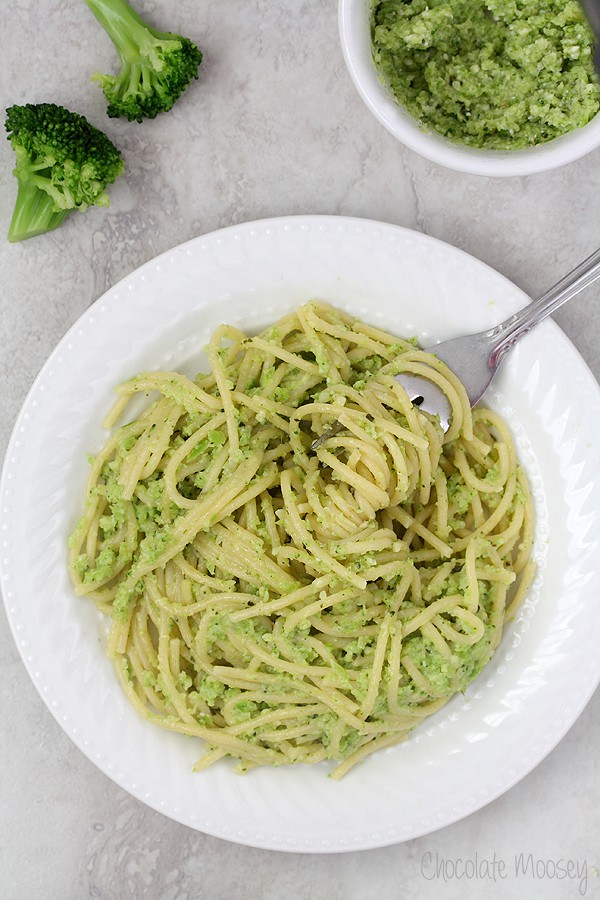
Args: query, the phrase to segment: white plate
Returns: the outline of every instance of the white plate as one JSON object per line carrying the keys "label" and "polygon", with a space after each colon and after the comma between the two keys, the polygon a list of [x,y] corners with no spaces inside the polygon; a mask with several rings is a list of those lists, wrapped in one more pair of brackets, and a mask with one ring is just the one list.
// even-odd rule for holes
{"label": "white plate", "polygon": [[212,329],[223,320],[255,332],[307,299],[318,297],[402,336],[415,335],[425,343],[495,324],[528,300],[523,293],[500,275],[461,251],[415,232],[372,221],[331,217],[291,217],[240,225],[190,241],[140,268],[99,299],[68,332],[41,371],[21,411],[8,449],[1,487],[2,539],[2,586],[14,638],[36,687],[65,732],[100,769],[139,800],[194,829],[244,844],[284,850],[330,852],[382,846],[428,833],[473,812],[514,785],[552,749],[579,715],[600,679],[600,619],[598,615],[600,466],[596,428],[600,417],[600,389],[583,361],[556,325],[548,321],[522,341],[506,363],[487,400],[509,420],[533,487],[537,516],[535,554],[540,570],[519,618],[509,627],[494,659],[475,682],[402,745],[375,754],[338,784],[327,778],[328,765],[256,770],[240,778],[226,761],[199,775],[190,772],[200,750],[196,741],[161,730],[138,717],[123,696],[103,649],[104,623],[90,601],[73,597],[65,569],[65,543],[80,511],[87,454],[104,440],[99,422],[113,401],[112,389],[120,381],[144,369],[173,368],[194,373],[203,367],[202,350]]}

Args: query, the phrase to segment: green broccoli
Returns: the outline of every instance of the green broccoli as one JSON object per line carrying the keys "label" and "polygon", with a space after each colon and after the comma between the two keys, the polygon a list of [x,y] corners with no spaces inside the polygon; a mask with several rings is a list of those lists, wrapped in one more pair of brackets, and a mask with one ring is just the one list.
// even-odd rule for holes
{"label": "green broccoli", "polygon": [[141,122],[144,118],[153,118],[160,112],[168,111],[194,78],[198,78],[198,68],[202,60],[202,53],[192,41],[182,36],[153,29],[137,14],[125,0],[86,0],[88,6],[114,43],[121,62],[121,70],[117,76],[96,73],[93,77],[100,85],[108,102],[108,115],[112,117],[124,117],[131,121]]}
{"label": "green broccoli", "polygon": [[123,160],[118,150],[104,133],[90,124],[85,117],[54,104],[43,103],[11,106],[7,111],[5,126],[17,160],[14,174],[18,180],[18,192],[8,237],[12,243],[47,232],[59,226],[73,209],[85,210],[90,205],[109,206],[109,199],[104,189],[124,171]]}

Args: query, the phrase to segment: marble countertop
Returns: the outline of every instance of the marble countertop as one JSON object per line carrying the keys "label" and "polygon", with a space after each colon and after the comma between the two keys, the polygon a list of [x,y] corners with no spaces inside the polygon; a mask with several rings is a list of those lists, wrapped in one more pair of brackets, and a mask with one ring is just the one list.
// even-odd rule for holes
{"label": "marble countertop", "polygon": [[[105,119],[102,92],[89,80],[93,70],[110,71],[114,52],[83,3],[25,0],[0,9],[2,47],[1,104],[52,101],[82,112],[112,135],[128,159],[128,173],[111,189],[112,209],[73,214],[57,232],[15,245],[0,239],[0,398],[0,449],[4,452],[15,417],[38,370],[58,340],[96,298],[143,262],[187,239],[227,225],[277,215],[315,213],[359,216],[403,225],[433,235],[481,258],[531,294],[542,290],[597,247],[600,233],[600,150],[560,170],[532,177],[498,180],[458,174],[429,163],[397,143],[370,115],[351,84],[339,48],[335,0],[178,0],[139,0],[138,8],[155,21],[196,38],[206,54],[199,79],[169,114],[139,125]],[[5,900],[137,898],[228,900],[287,897],[312,899],[409,898],[600,897],[600,698],[598,691],[570,732],[535,770],[501,798],[466,819],[420,839],[382,849],[327,856],[278,853],[243,847],[194,832],[147,808],[111,782],[65,736],[38,696],[22,665],[2,611],[0,615],[0,786],[0,896]],[[600,375],[600,287],[595,286],[555,317],[599,379]],[[0,234],[7,231],[16,189],[10,145],[0,143]],[[504,860],[506,877],[462,878],[459,860]],[[515,870],[520,854],[537,864],[537,877]],[[574,862],[567,878],[558,863]]]}

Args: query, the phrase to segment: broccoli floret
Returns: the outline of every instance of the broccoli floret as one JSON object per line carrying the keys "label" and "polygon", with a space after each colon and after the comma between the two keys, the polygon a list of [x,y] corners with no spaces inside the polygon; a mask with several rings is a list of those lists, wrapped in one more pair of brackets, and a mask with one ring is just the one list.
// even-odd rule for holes
{"label": "broccoli floret", "polygon": [[168,111],[194,78],[198,77],[198,68],[202,60],[202,53],[192,41],[180,35],[156,30],[149,26],[131,7],[125,0],[86,0],[89,7],[114,43],[121,62],[121,70],[117,76],[96,73],[93,77],[100,85],[108,102],[108,115],[112,117],[124,117],[131,121],[141,122],[144,118],[153,118],[160,112]]}
{"label": "broccoli floret", "polygon": [[18,192],[8,237],[12,243],[47,232],[59,226],[73,209],[84,210],[91,205],[108,206],[110,201],[104,189],[124,171],[123,160],[118,150],[104,133],[90,124],[85,117],[54,104],[29,104],[22,106],[14,105],[8,109],[5,124],[17,161],[14,174],[18,180]]}

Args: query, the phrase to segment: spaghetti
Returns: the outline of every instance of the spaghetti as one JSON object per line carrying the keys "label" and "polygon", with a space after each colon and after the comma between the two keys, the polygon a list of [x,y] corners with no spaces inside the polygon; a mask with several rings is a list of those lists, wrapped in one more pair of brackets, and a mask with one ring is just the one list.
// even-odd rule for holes
{"label": "spaghetti", "polygon": [[[211,371],[192,380],[171,371],[142,374],[119,387],[119,400],[104,424],[112,428],[135,393],[155,396],[138,418],[115,430],[91,464],[85,511],[70,540],[69,569],[77,594],[91,597],[112,620],[108,650],[126,694],[141,714],[164,727],[204,739],[206,751],[194,768],[199,771],[223,757],[238,759],[240,771],[259,765],[338,760],[335,779],[372,751],[398,742],[474,678],[497,648],[505,621],[517,607],[531,579],[532,503],[506,424],[488,408],[471,410],[463,386],[442,362],[414,346],[320,303],[310,302],[254,338],[224,324],[213,333],[208,349]],[[444,434],[437,420],[413,406],[394,375],[425,371],[443,388],[452,409],[451,428]],[[310,444],[338,421],[344,428],[311,453]]]}

